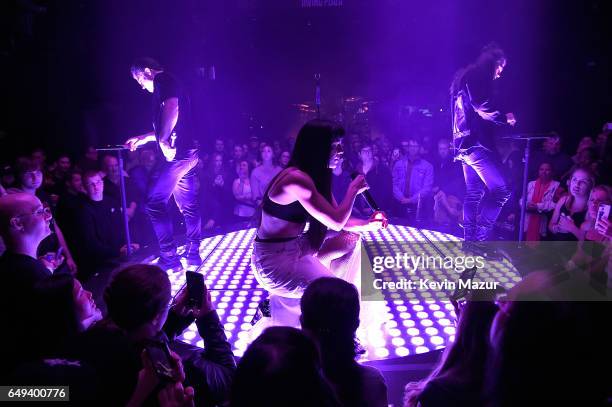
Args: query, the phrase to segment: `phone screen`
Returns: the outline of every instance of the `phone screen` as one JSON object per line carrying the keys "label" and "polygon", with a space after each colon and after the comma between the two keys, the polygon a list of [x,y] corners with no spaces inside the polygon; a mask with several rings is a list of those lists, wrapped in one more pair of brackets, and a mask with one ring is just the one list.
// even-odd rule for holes
{"label": "phone screen", "polygon": [[186,271],[186,278],[187,286],[189,301],[189,306],[194,307],[200,307],[202,303],[205,286],[204,285],[204,278],[202,274],[196,272]]}
{"label": "phone screen", "polygon": [[600,223],[602,219],[609,219],[610,212],[611,208],[611,205],[607,204],[600,204],[598,210],[596,220],[596,228],[599,228],[599,223]]}

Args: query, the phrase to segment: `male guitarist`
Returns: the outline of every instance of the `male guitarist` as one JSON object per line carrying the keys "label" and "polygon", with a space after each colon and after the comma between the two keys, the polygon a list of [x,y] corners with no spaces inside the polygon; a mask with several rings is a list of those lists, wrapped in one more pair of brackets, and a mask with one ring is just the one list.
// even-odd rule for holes
{"label": "male guitarist", "polygon": [[160,249],[159,266],[165,269],[175,269],[181,266],[180,260],[176,252],[176,244],[173,237],[173,230],[168,208],[169,199],[173,196],[185,220],[187,236],[187,244],[185,256],[189,265],[199,265],[201,261],[199,251],[201,224],[195,179],[198,160],[198,151],[194,143],[191,126],[190,107],[189,99],[177,79],[170,73],[165,71],[158,62],[150,58],[135,60],[131,67],[131,75],[143,89],[153,94],[153,131],[127,140],[126,144],[132,151],[149,142],[156,141],[163,159],[159,160],[151,174],[147,194],[146,210],[150,218],[158,240]]}
{"label": "male guitarist", "polygon": [[[489,44],[482,51],[477,61],[458,71],[451,86],[453,140],[457,159],[462,161],[466,190],[463,209],[464,213],[464,236],[466,242],[474,242],[486,240],[503,206],[510,197],[510,189],[503,178],[502,165],[495,152],[494,137],[494,127],[502,125],[515,125],[516,121],[512,113],[503,114],[492,105],[493,81],[499,78],[506,65],[507,60],[502,50],[496,44]],[[483,199],[485,192],[485,186],[488,191],[487,198]],[[471,243],[475,248],[479,244]]]}

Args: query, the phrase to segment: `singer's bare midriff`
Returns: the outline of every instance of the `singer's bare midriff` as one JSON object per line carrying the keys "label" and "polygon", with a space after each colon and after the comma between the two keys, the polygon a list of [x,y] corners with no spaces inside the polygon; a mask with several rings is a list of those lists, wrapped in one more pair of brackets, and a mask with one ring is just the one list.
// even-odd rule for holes
{"label": "singer's bare midriff", "polygon": [[[262,216],[261,223],[257,232],[257,236],[262,239],[283,238],[298,237],[303,231],[306,223],[296,223],[287,221],[268,214],[262,210]],[[284,192],[284,187],[287,186],[287,176],[295,171],[300,171],[295,168],[290,167],[283,170],[274,182],[268,193],[269,198],[274,202],[280,205],[289,205],[297,200]]]}

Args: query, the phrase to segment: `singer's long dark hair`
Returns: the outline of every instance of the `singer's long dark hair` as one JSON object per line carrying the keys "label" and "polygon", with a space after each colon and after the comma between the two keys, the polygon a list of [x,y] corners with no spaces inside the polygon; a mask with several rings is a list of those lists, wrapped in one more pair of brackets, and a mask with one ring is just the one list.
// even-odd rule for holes
{"label": "singer's long dark hair", "polygon": [[[344,129],[330,121],[317,119],[307,122],[299,131],[288,166],[297,168],[310,176],[313,181],[318,192],[331,203],[332,199],[332,171],[329,167],[330,156],[333,142],[344,135]],[[311,216],[309,220],[310,226],[306,235],[312,250],[317,251],[323,242],[327,229],[324,225]],[[265,195],[269,194],[269,189],[279,175],[270,182]]]}
{"label": "singer's long dark hair", "polygon": [[498,64],[507,59],[504,52],[495,42],[491,42],[482,49],[480,54],[476,61],[463,68],[456,72],[450,88],[450,94],[455,95],[465,83],[466,77],[469,74],[476,75],[477,79],[483,83],[492,82],[495,69]]}

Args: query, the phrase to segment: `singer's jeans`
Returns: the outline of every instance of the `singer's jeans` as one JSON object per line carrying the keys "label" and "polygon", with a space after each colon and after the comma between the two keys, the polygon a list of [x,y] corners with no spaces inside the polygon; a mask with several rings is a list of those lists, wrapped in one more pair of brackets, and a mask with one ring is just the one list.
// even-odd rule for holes
{"label": "singer's jeans", "polygon": [[[460,152],[457,158],[462,161],[466,188],[463,208],[464,214],[464,237],[466,241],[482,241],[486,240],[503,206],[509,198],[511,191],[504,178],[501,163],[490,150],[480,145],[476,145]],[[485,199],[485,187],[488,191]]]}
{"label": "singer's jeans", "polygon": [[173,195],[177,205],[184,217],[186,228],[187,242],[196,244],[200,242],[201,224],[198,201],[198,195],[196,187],[196,169],[198,162],[197,150],[190,150],[184,158],[168,162],[162,158],[155,166],[150,177],[147,198],[146,211],[151,221],[158,240],[161,252],[171,252],[176,250],[176,245],[174,241],[172,223],[168,209],[169,198]]}

